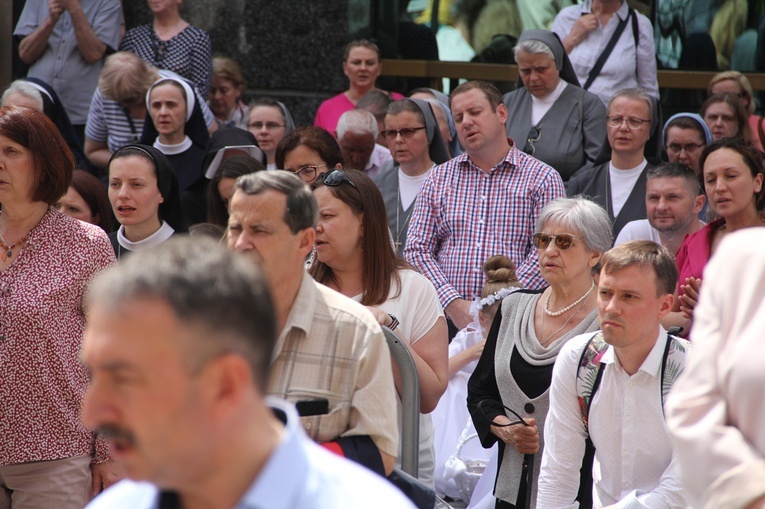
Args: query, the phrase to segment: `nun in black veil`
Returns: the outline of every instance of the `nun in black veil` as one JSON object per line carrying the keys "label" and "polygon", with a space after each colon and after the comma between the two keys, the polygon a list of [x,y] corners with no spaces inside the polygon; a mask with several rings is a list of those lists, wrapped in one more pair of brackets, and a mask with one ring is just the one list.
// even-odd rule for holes
{"label": "nun in black veil", "polygon": [[188,231],[182,215],[178,181],[169,161],[163,153],[152,146],[136,144],[123,147],[114,153],[108,162],[108,196],[114,213],[121,226],[118,230],[109,235],[118,260],[132,251],[140,251],[160,244],[174,235]]}

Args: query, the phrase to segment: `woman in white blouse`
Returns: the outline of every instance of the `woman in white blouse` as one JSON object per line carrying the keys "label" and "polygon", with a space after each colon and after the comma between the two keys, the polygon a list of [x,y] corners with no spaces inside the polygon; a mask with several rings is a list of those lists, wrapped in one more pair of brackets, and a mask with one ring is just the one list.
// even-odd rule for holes
{"label": "woman in white blouse", "polygon": [[[319,282],[367,306],[381,324],[390,327],[409,348],[416,366],[420,385],[420,413],[427,414],[434,410],[447,385],[448,347],[446,322],[434,287],[425,277],[411,269],[404,260],[396,256],[390,239],[382,196],[370,178],[362,172],[354,170],[335,170],[316,179],[314,194],[319,206],[316,240],[316,256],[310,268],[311,275]],[[432,487],[434,467],[433,428],[430,416],[422,415],[420,421],[419,479]],[[394,366],[394,378],[399,394],[402,389],[401,377]]]}
{"label": "woman in white blouse", "polygon": [[[628,88],[642,87],[650,96],[659,99],[653,27],[647,17],[631,9],[624,0],[585,0],[582,4],[568,7],[559,12],[551,28],[561,39],[583,88],[599,96],[606,105],[614,91]],[[595,79],[588,86],[588,77],[608,43],[620,25],[624,25],[614,47]]]}
{"label": "woman in white blouse", "polygon": [[693,508],[765,509],[765,407],[762,396],[765,383],[763,331],[765,327],[765,266],[762,255],[762,247],[765,243],[765,228],[749,228],[727,235],[704,270],[704,280],[690,335],[694,348],[685,372],[676,383],[667,401],[667,423],[674,437],[686,496]]}

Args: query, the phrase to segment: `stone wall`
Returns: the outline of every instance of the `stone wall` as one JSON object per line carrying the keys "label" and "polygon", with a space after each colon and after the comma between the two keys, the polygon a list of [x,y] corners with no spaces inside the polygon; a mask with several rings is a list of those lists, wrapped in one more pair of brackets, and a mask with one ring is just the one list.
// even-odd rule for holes
{"label": "stone wall", "polygon": [[[271,96],[284,102],[290,110],[297,124],[311,124],[318,105],[326,98],[346,89],[347,83],[342,73],[342,49],[348,38],[349,10],[354,13],[354,19],[364,15],[363,6],[358,7],[358,0],[330,1],[326,0],[185,0],[181,14],[190,23],[207,31],[211,36],[214,54],[228,56],[238,61],[242,67],[248,86],[247,97]],[[127,28],[151,21],[151,16],[143,0],[129,0],[124,2]]]}

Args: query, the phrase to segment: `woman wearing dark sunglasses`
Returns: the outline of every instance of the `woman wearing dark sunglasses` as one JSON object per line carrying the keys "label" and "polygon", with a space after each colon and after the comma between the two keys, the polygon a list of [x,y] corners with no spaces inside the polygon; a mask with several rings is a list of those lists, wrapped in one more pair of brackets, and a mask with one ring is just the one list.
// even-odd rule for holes
{"label": "woman wearing dark sunglasses", "polygon": [[510,112],[506,125],[507,133],[520,149],[551,166],[559,172],[564,182],[580,169],[592,166],[606,141],[605,108],[599,97],[582,89],[561,42],[554,33],[543,30],[527,30],[522,33],[514,51],[519,70],[519,80],[523,85],[504,96],[504,102]]}
{"label": "woman wearing dark sunglasses", "polygon": [[410,219],[415,207],[415,202],[423,183],[434,166],[448,161],[450,158],[434,113],[429,102],[416,99],[404,99],[390,103],[385,117],[383,134],[397,166],[389,171],[384,171],[374,177],[374,181],[382,194],[387,212],[388,225],[392,233],[397,254],[403,256]]}
{"label": "woman wearing dark sunglasses", "polygon": [[[447,385],[447,326],[435,289],[429,280],[410,268],[406,262],[397,256],[391,243],[382,196],[372,180],[362,172],[354,170],[343,171],[335,170],[316,181],[314,193],[319,207],[319,217],[316,230],[316,256],[309,271],[317,281],[367,306],[381,324],[393,329],[409,348],[416,365],[420,384],[421,413],[428,414],[435,408]],[[419,479],[433,487],[434,460],[433,427],[430,415],[421,415],[420,423]],[[394,378],[397,388],[401,390],[401,378],[395,369]]]}
{"label": "woman wearing dark sunglasses", "polygon": [[275,160],[277,168],[296,173],[301,180],[310,186],[316,181],[319,176],[335,169],[342,169],[344,161],[340,147],[334,137],[327,131],[320,127],[310,126],[296,129],[288,133],[278,144],[276,149]]}
{"label": "woman wearing dark sunglasses", "polygon": [[[581,197],[554,199],[541,211],[533,241],[538,250],[541,274],[550,286],[543,291],[519,290],[506,297],[490,331],[481,357],[468,384],[468,407],[482,445],[487,448],[498,442],[500,460],[494,494],[497,508],[530,507],[524,504],[530,488],[531,507],[535,507],[537,477],[541,461],[534,461],[530,487],[524,472],[525,455],[535,455],[540,459],[544,441],[542,432],[549,405],[549,389],[554,362],[562,346],[574,336],[599,329],[596,305],[596,289],[592,274],[602,255],[611,245],[611,224],[606,212],[599,206]],[[505,406],[518,413],[508,417]],[[519,417],[525,422],[518,425]]]}

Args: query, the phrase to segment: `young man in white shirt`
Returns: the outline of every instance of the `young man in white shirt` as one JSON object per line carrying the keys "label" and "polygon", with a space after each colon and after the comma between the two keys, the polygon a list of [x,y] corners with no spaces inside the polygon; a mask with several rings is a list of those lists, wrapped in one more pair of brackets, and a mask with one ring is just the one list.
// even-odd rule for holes
{"label": "young man in white shirt", "polygon": [[672,254],[676,254],[687,235],[695,232],[706,224],[698,219],[698,215],[704,206],[706,198],[702,192],[697,175],[692,168],[681,163],[664,163],[647,171],[646,200],[647,219],[636,220],[629,223],[623,228],[616,240],[615,246],[633,240],[650,240],[665,246]]}
{"label": "young man in white shirt", "polygon": [[[605,346],[593,360],[600,365],[584,374],[584,351],[599,339],[598,333],[578,336],[564,346],[555,364],[550,392],[550,407],[544,431],[545,446],[539,479],[537,507],[548,509],[578,507],[576,499],[580,481],[580,469],[585,452],[588,433],[596,449],[592,468],[593,486],[593,507],[634,508],[681,508],[686,507],[675,466],[675,456],[663,413],[663,394],[675,379],[675,375],[666,376],[664,372],[679,373],[684,369],[687,341],[670,338],[660,324],[661,318],[671,311],[677,275],[674,257],[664,248],[650,241],[634,241],[615,247],[603,256],[598,296],[598,309]],[[582,379],[597,372],[600,380],[595,390],[582,391]]]}

